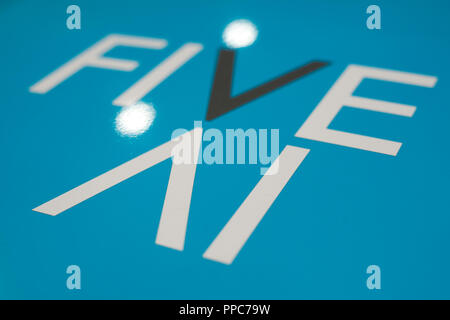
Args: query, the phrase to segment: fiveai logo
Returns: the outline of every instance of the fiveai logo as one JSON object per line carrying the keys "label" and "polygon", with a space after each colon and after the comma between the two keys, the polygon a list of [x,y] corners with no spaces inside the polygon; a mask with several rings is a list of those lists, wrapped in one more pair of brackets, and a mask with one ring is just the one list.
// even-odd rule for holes
{"label": "fiveai logo", "polygon": [[[437,77],[356,65],[349,65],[340,76],[299,129],[294,136],[298,137],[373,152],[396,156],[402,143],[328,128],[343,106],[409,117],[413,117],[416,107],[397,103],[354,96],[353,92],[364,79],[375,79],[431,88],[437,83]],[[272,162],[269,168],[202,256],[228,265],[233,261],[291,177],[295,173],[310,150],[288,144]],[[203,137],[203,128],[195,125],[192,130],[180,132],[178,136],[115,168],[33,209],[49,215],[56,215],[165,160],[172,159],[179,149],[181,141],[189,141],[190,159],[199,159]],[[265,95],[272,91],[322,68],[328,64],[323,61],[312,61],[263,84],[232,97],[231,91],[236,51],[228,49],[220,49],[206,117],[206,121],[211,121],[222,115]],[[183,251],[191,198],[198,161],[178,161],[174,160],[172,164],[169,180],[156,239],[156,244]],[[30,92],[45,94],[77,72],[86,67],[113,69],[130,72],[138,66],[137,61],[123,60],[103,56],[106,52],[119,45],[161,50],[167,46],[167,40],[123,35],[109,35],[32,86]],[[202,50],[203,46],[198,43],[186,43],[114,100],[112,104],[127,108],[140,103],[141,99]],[[244,37],[235,43],[236,48],[246,43],[253,43],[255,32],[246,32]]]}

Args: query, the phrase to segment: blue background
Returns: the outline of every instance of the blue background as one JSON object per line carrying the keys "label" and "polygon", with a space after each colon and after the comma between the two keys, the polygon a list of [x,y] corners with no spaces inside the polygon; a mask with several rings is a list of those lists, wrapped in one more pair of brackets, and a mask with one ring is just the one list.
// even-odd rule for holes
{"label": "blue background", "polygon": [[[449,101],[450,5],[448,1],[135,1],[1,1],[0,6],[0,107],[1,170],[0,233],[0,299],[303,299],[411,299],[450,298],[449,218]],[[238,49],[233,93],[239,93],[314,59],[330,61],[331,65],[212,121],[203,123],[204,128],[280,128],[280,149],[289,144],[312,150],[275,202],[232,264],[228,266],[202,258],[202,254],[259,180],[259,165],[200,165],[197,169],[184,251],[180,252],[154,244],[170,169],[168,160],[54,217],[32,211],[37,206],[122,163],[167,141],[175,128],[193,128],[193,121],[205,118],[218,49],[223,46],[221,35],[227,23],[239,18],[250,19],[260,31],[254,46]],[[354,94],[418,106],[412,118],[344,108],[329,127],[404,143],[396,157],[297,138],[293,136],[349,63],[437,76],[439,80],[433,89],[365,79]],[[137,139],[120,137],[114,129],[114,120],[120,108],[111,102],[168,55],[188,41],[204,44],[204,50],[142,99],[155,105],[157,115],[151,129]],[[107,56],[139,61],[139,67],[132,72],[85,68],[44,95],[29,93],[30,86],[110,33],[116,33],[167,39],[169,45],[163,51],[121,47],[108,51]],[[82,290],[67,290],[65,268],[73,263],[82,267]],[[381,6],[382,30],[367,30],[365,9],[372,3]],[[80,5],[82,30],[66,29],[66,7],[71,4]],[[381,266],[381,290],[367,290],[365,269],[372,264]]]}

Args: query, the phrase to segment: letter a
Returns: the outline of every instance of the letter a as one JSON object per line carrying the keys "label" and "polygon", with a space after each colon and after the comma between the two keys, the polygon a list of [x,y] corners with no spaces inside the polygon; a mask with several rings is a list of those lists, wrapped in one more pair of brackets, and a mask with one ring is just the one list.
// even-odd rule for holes
{"label": "letter a", "polygon": [[379,266],[375,265],[371,265],[366,269],[367,274],[372,274],[368,277],[367,282],[367,288],[371,290],[376,289],[381,289],[381,271]]}
{"label": "letter a", "polygon": [[381,29],[381,11],[379,6],[375,5],[371,5],[367,8],[366,12],[367,14],[371,14],[367,19],[366,26],[367,24],[367,28],[371,30],[376,29]]}
{"label": "letter a", "polygon": [[72,14],[67,18],[66,22],[66,25],[69,30],[77,29],[81,29],[81,11],[79,6],[75,5],[70,5],[69,7],[68,5],[66,12],[68,14]]}
{"label": "letter a", "polygon": [[81,289],[81,271],[79,266],[75,265],[71,265],[67,267],[66,272],[68,274],[72,274],[67,278],[66,285],[69,290],[77,289]]}

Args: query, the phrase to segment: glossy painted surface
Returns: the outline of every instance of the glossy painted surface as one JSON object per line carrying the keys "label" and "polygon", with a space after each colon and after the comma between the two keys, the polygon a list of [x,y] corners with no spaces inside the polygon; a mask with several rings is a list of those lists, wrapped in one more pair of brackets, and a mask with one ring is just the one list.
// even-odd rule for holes
{"label": "glossy painted surface", "polygon": [[[201,299],[422,298],[449,298],[450,268],[449,139],[450,30],[448,1],[377,1],[382,13],[382,30],[367,30],[366,23],[368,1],[128,1],[120,3],[80,0],[82,30],[68,30],[65,25],[67,1],[22,1],[0,2],[0,107],[1,174],[0,229],[0,298],[56,298],[61,299],[98,298]],[[232,264],[225,265],[202,258],[203,253],[260,179],[259,165],[202,165],[197,168],[184,250],[180,252],[154,244],[171,164],[166,161],[54,217],[31,211],[37,206],[169,140],[175,128],[192,129],[194,120],[203,120],[203,128],[280,128],[280,150],[287,144],[312,149]],[[330,127],[404,143],[396,157],[297,138],[293,136],[349,63],[436,76],[439,80],[433,89],[365,79],[356,91],[356,95],[418,106],[412,119],[344,107]],[[233,93],[239,93],[312,60],[330,61],[327,67],[209,122],[205,118],[218,51],[223,45],[222,32],[235,19],[249,19],[259,31],[252,46],[237,49]],[[201,43],[204,49],[141,100],[155,108],[149,129],[136,137],[119,134],[115,122],[121,109],[111,102],[170,54],[187,42]],[[131,73],[87,67],[45,94],[30,93],[29,87],[96,42],[112,33],[166,39],[169,45],[161,51],[117,46],[105,56],[139,61],[139,67]],[[382,267],[382,290],[372,292],[366,288],[366,267],[373,264]],[[81,291],[66,289],[66,266],[79,265],[83,274]]]}

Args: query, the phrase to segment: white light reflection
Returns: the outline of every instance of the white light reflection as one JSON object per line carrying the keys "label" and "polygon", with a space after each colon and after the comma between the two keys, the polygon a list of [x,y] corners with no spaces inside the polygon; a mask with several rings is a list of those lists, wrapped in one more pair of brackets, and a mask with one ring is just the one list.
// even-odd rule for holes
{"label": "white light reflection", "polygon": [[116,129],[121,135],[131,137],[136,137],[142,134],[147,131],[152,124],[156,115],[156,112],[152,104],[146,104],[142,102],[139,102],[135,104],[127,107],[123,107],[121,111],[118,114],[115,120]]}
{"label": "white light reflection", "polygon": [[231,49],[245,47],[252,45],[256,39],[258,34],[258,30],[254,24],[248,20],[244,19],[240,19],[234,21],[227,25],[223,33],[222,37],[224,42]]}

